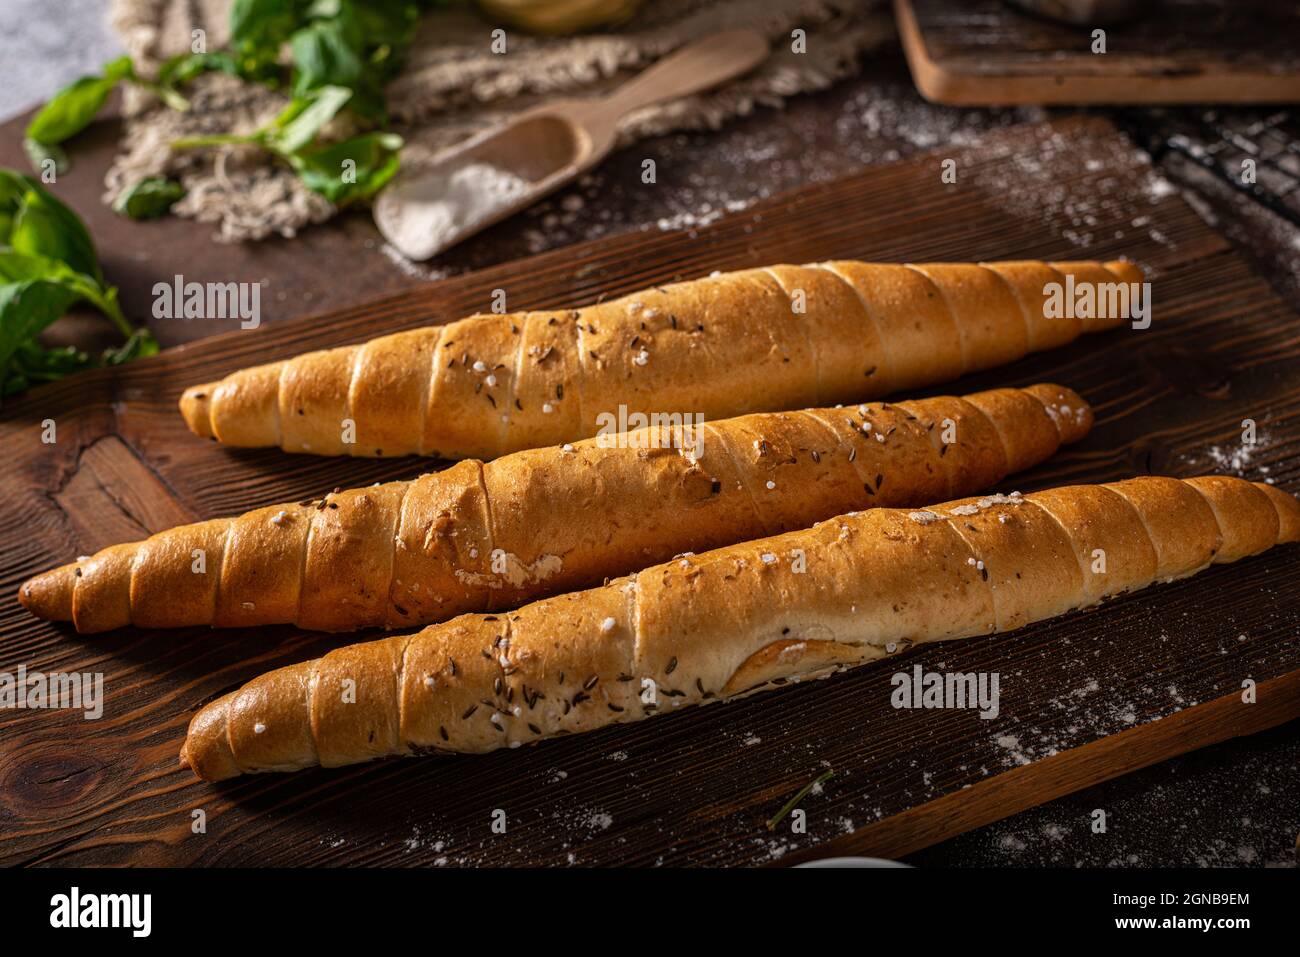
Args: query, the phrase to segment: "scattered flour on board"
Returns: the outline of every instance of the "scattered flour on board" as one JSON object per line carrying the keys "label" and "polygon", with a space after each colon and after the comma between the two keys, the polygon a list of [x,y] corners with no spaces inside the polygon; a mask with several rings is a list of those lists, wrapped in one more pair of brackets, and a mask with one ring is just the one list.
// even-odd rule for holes
{"label": "scattered flour on board", "polygon": [[[386,242],[381,242],[379,246],[380,252],[400,271],[407,276],[424,281],[435,281],[449,277],[453,271],[448,269],[428,266],[406,258],[397,248]],[[366,246],[371,249],[375,244],[375,240],[366,240]]]}
{"label": "scattered flour on board", "polygon": [[1004,734],[997,737],[995,743],[1008,752],[1011,759],[1015,764],[1024,765],[1031,763],[1032,759],[1022,752],[1020,740],[1017,736]]}
{"label": "scattered flour on board", "polygon": [[768,858],[773,861],[781,859],[791,848],[789,844],[783,840],[779,839],[771,839],[766,842],[767,852]]}
{"label": "scattered flour on board", "polygon": [[[790,109],[767,123],[734,123],[721,130],[678,134],[654,140],[661,173],[685,167],[689,173],[650,191],[639,180],[641,169],[613,159],[564,190],[527,208],[518,232],[529,254],[629,230],[693,230],[750,207],[754,202],[795,187],[831,180],[860,170],[863,165],[895,162],[917,152],[944,144],[965,145],[994,130],[1043,118],[1043,110],[1028,108],[982,111],[980,115],[923,103],[908,84],[876,83],[844,91],[832,124],[832,142],[822,150],[791,149],[791,144],[826,139],[825,117],[822,112]],[[412,262],[390,247],[382,250],[400,270],[416,278],[443,278],[423,273],[429,268]],[[684,162],[707,151],[721,162],[704,165]],[[439,212],[429,211],[430,218],[446,219]]]}
{"label": "scattered flour on board", "polygon": [[[992,199],[1017,218],[1060,227],[1061,236],[1082,250],[1103,242],[1128,242],[1137,234],[1169,247],[1171,239],[1155,225],[1147,210],[1180,191],[1178,186],[1149,168],[1147,153],[1108,139],[1082,144],[1079,138],[1052,131],[1024,149],[1009,149],[981,141],[1007,127],[1044,120],[1048,114],[1036,107],[973,112],[923,103],[909,84],[873,81],[846,86],[831,109],[829,131],[826,110],[786,110],[767,122],[739,122],[717,130],[663,136],[654,140],[661,181],[657,189],[640,182],[641,167],[619,154],[563,191],[534,204],[512,222],[512,239],[504,239],[510,255],[533,254],[578,242],[630,231],[694,230],[746,209],[756,202],[795,187],[833,180],[870,166],[900,161],[925,150],[950,146],[961,170],[981,167]],[[441,278],[434,269],[402,259],[395,249],[382,249],[398,268],[416,278]],[[790,143],[825,142],[825,149],[796,149]],[[706,153],[717,160],[706,164],[686,160]],[[749,231],[763,228],[758,217],[744,228]],[[1139,175],[1136,209],[1132,174]],[[463,271],[465,265],[455,265],[444,274]],[[498,261],[490,256],[475,267]]]}
{"label": "scattered flour on board", "polygon": [[[1244,474],[1251,466],[1253,458],[1259,447],[1258,443],[1253,445],[1241,444],[1212,447],[1206,450],[1206,454],[1220,469],[1227,470],[1239,475]],[[1268,466],[1259,466],[1258,471],[1266,474],[1269,470]]]}
{"label": "scattered flour on board", "polygon": [[[1118,781],[1062,798],[954,839],[961,850],[956,862],[964,866],[1020,865],[1094,867],[1172,866],[1223,867],[1296,867],[1293,788],[1287,787],[1300,771],[1300,740],[1293,736],[1242,746],[1234,759],[1208,748],[1189,767],[1189,758],[1177,758],[1164,770],[1146,770],[1147,784],[1137,789]],[[1103,834],[1094,830],[1094,811],[1098,805],[1107,809],[1109,827]],[[953,850],[937,851],[939,863],[953,863]],[[921,852],[919,866],[934,866],[928,852]]]}
{"label": "scattered flour on board", "polygon": [[1144,187],[1145,196],[1152,202],[1157,202],[1162,199],[1179,193],[1179,188],[1165,177],[1153,171],[1146,179]]}
{"label": "scattered flour on board", "polygon": [[1065,720],[1047,720],[1042,724],[1026,724],[1017,726],[1014,734],[1003,732],[994,737],[993,742],[1003,753],[1003,766],[1012,767],[1027,764],[1078,746],[1081,741],[1100,738],[1132,726],[1138,722],[1137,708],[1133,702],[1113,699],[1103,692],[1103,684],[1096,678],[1089,678],[1081,685],[1048,699],[1048,705]]}
{"label": "scattered flour on board", "polygon": [[[1132,241],[1136,232],[1164,246],[1173,246],[1171,239],[1153,224],[1153,219],[1141,205],[1134,209],[1133,177],[1137,175],[1141,198],[1152,207],[1179,191],[1177,186],[1150,168],[1146,152],[1109,138],[1081,147],[1079,139],[1045,127],[1036,142],[1016,149],[1005,143],[978,144],[954,150],[958,169],[978,170],[1002,209],[1017,218],[1059,228],[1062,237],[1077,247],[1086,248],[1115,240]],[[1079,161],[1081,150],[1096,153]]]}
{"label": "scattered flour on board", "polygon": [[413,825],[411,834],[403,841],[407,853],[426,848],[436,853],[440,853],[446,848],[448,841],[444,838],[422,839],[420,825]]}
{"label": "scattered flour on board", "polygon": [[1022,840],[1014,834],[1005,834],[1000,837],[999,842],[1000,847],[1012,853],[1018,853],[1025,850],[1028,845]]}
{"label": "scattered flour on board", "polygon": [[1256,433],[1255,443],[1229,442],[1184,454],[1182,459],[1189,464],[1201,466],[1219,473],[1260,480],[1272,485],[1274,480],[1269,476],[1271,467],[1254,463],[1257,454],[1268,447],[1272,437],[1269,433]]}
{"label": "scattered flour on board", "polygon": [[[912,91],[888,85],[861,90],[845,102],[835,128],[845,140],[870,143],[871,140],[900,141],[921,150],[944,146],[967,146],[976,142],[993,128],[1043,120],[1046,114],[1041,108],[1033,107],[975,112],[937,107],[918,100]],[[889,162],[899,159],[901,155],[896,149],[870,156],[876,162]]]}
{"label": "scattered flour on board", "polygon": [[614,822],[613,815],[600,808],[589,805],[566,805],[556,807],[549,815],[550,820],[556,822],[557,828],[553,833],[558,838],[562,837],[565,841],[565,848],[573,840],[576,832],[579,837],[589,839],[610,828]]}

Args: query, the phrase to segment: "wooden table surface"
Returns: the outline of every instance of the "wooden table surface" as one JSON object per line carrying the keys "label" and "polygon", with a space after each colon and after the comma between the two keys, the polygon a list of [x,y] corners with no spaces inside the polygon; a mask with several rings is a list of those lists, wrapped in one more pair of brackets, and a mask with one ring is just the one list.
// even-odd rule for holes
{"label": "wooden table surface", "polygon": [[[0,808],[6,861],[71,863],[765,863],[843,849],[901,854],[1116,774],[1218,739],[1267,727],[1300,714],[1300,653],[1294,641],[1300,561],[1293,548],[1280,551],[1009,636],[928,647],[903,663],[1004,674],[1003,716],[989,723],[965,713],[900,713],[886,706],[892,662],[765,697],[483,758],[403,762],[205,786],[174,766],[179,737],[192,708],[268,667],[320,653],[339,639],[282,629],[241,632],[120,633],[87,639],[0,607],[0,667],[104,671],[110,699],[105,721],[88,723],[64,712],[7,715],[0,753]],[[957,148],[959,185],[938,185],[939,155],[806,189],[685,234],[628,235],[473,274],[362,309],[221,337],[148,361],[54,385],[5,409],[0,528],[12,543],[0,565],[2,589],[56,560],[181,520],[415,472],[412,461],[329,461],[224,449],[189,438],[171,409],[184,383],[254,361],[465,313],[504,283],[517,303],[567,306],[671,278],[763,262],[839,256],[912,259],[1133,257],[1152,272],[1158,323],[1146,332],[1124,330],[960,382],[958,390],[1055,378],[1079,388],[1100,411],[1090,438],[1015,483],[1023,489],[1154,471],[1197,475],[1230,453],[1242,415],[1255,416],[1266,436],[1250,467],[1290,489],[1300,488],[1300,375],[1293,313],[1183,201],[1161,189],[1140,156],[1104,122],[1070,121],[1021,129]],[[761,823],[795,790],[829,765],[837,777],[808,801],[809,835],[770,834]],[[1243,675],[1265,683],[1258,709],[1233,703]],[[516,825],[505,840],[492,839],[485,815],[505,806]],[[60,423],[60,446],[37,448],[35,425],[51,415]],[[195,807],[208,814],[208,834],[189,833]]]}

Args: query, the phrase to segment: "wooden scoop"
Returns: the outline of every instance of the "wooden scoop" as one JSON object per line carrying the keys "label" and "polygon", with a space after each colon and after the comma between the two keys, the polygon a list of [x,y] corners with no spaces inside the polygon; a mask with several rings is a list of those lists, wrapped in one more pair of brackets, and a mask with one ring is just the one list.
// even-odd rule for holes
{"label": "wooden scoop", "polygon": [[750,29],[724,31],[695,41],[654,64],[604,98],[556,101],[524,112],[510,121],[449,148],[413,175],[399,178],[379,195],[374,206],[374,219],[383,236],[404,255],[413,260],[426,260],[465,238],[521,210],[574,179],[600,161],[612,148],[619,120],[629,112],[648,105],[697,93],[747,72],[764,60],[769,52],[765,37]]}

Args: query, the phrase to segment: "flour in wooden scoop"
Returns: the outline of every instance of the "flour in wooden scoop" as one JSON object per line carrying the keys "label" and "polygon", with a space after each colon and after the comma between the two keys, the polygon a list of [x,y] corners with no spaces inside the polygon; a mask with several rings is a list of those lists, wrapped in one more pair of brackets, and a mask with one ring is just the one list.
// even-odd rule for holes
{"label": "flour in wooden scoop", "polygon": [[391,238],[399,249],[445,249],[495,214],[512,205],[531,187],[530,183],[511,172],[483,162],[472,162],[465,165],[437,173],[434,178],[420,181],[418,197],[409,193],[402,195],[388,211],[396,231]]}

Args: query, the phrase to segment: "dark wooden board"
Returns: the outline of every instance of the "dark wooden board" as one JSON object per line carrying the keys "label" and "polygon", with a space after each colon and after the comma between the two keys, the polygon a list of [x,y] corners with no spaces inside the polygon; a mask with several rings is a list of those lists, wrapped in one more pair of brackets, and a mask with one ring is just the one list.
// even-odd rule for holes
{"label": "dark wooden board", "polygon": [[[894,0],[900,35],[918,90],[933,102],[956,105],[1071,104],[1274,103],[1300,101],[1300,7],[1271,0],[1145,0],[1138,15],[1128,21],[1081,26],[1036,17],[1003,0]],[[1092,31],[1096,26],[1106,30],[1106,53],[1092,53]]]}
{"label": "dark wooden board", "polygon": [[[753,864],[792,860],[821,848],[906,852],[1152,761],[1300,716],[1295,684],[1300,667],[1300,549],[1286,548],[1010,635],[924,647],[901,658],[756,698],[484,757],[402,761],[205,786],[176,766],[176,751],[193,709],[266,669],[317,655],[346,639],[281,628],[239,632],[124,632],[86,638],[28,617],[11,597],[0,598],[0,670],[103,671],[107,695],[104,718],[89,722],[67,711],[0,713],[0,861],[71,864]],[[328,460],[222,448],[189,436],[174,410],[181,387],[253,363],[484,309],[493,288],[506,288],[512,308],[576,305],[663,281],[763,263],[842,257],[883,260],[1130,257],[1147,267],[1155,284],[1155,325],[1146,331],[1123,329],[931,392],[1056,379],[1079,389],[1098,409],[1098,426],[1087,440],[1006,486],[1026,489],[1158,472],[1185,476],[1213,470],[1216,456],[1233,455],[1242,418],[1256,418],[1263,438],[1239,472],[1300,490],[1300,342],[1293,313],[1192,210],[1156,180],[1141,155],[1104,120],[1073,119],[995,134],[982,141],[779,196],[691,234],[633,234],[581,245],[420,288],[372,305],[212,338],[136,364],[54,384],[0,410],[0,596],[46,566],[170,524],[422,471],[419,460]],[[914,666],[1001,673],[1001,716],[988,722],[967,711],[896,711],[889,705],[890,675]],[[763,823],[791,794],[829,767],[836,775],[805,802],[809,834],[769,833]],[[1228,706],[1245,677],[1261,682],[1267,706]],[[40,422],[57,422],[58,444],[39,443]],[[940,162],[957,160],[957,184],[940,183]],[[191,834],[192,810],[205,810],[207,833]],[[507,812],[507,834],[492,834],[490,814]],[[1104,742],[1127,731],[1121,748]]]}

